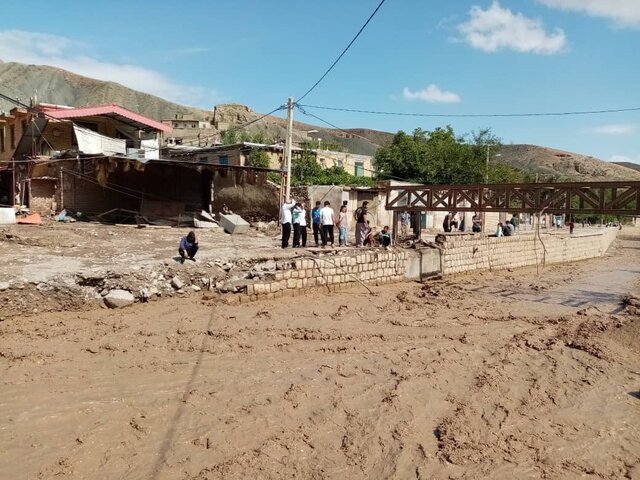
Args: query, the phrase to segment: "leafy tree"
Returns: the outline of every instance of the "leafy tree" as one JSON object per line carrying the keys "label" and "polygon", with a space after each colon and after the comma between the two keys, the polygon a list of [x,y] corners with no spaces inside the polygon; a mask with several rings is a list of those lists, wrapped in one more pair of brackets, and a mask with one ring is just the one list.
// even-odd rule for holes
{"label": "leafy tree", "polygon": [[318,141],[318,139],[311,139],[305,142],[305,147],[309,149],[317,149],[321,148],[325,150],[340,152],[346,151],[345,147],[341,144],[336,142],[332,142]]}
{"label": "leafy tree", "polygon": [[503,163],[489,164],[488,181],[490,183],[521,183],[525,181],[525,176],[523,172]]}
{"label": "leafy tree", "polygon": [[482,129],[478,132],[473,132],[470,139],[464,136],[456,136],[451,126],[430,131],[415,129],[411,135],[401,131],[396,134],[391,144],[380,148],[376,153],[374,159],[379,179],[398,179],[427,184],[460,184],[483,183],[488,175],[489,180],[498,182],[513,181],[520,178],[518,171],[504,164],[490,163],[487,168],[487,152],[496,151],[501,141],[487,129]]}
{"label": "leafy tree", "polygon": [[222,143],[225,145],[229,145],[239,143],[239,133],[237,129],[232,127],[227,130],[224,131],[222,135]]}
{"label": "leafy tree", "polygon": [[375,179],[368,177],[359,177],[352,175],[345,171],[343,167],[334,166],[329,168],[322,168],[318,162],[314,153],[309,150],[304,150],[301,156],[292,159],[292,184],[296,186],[303,185],[344,185],[371,186],[375,186]]}
{"label": "leafy tree", "polygon": [[315,183],[313,179],[318,179],[322,174],[322,168],[317,161],[315,155],[310,150],[304,150],[300,157],[292,158],[291,169],[292,183],[295,183],[299,185],[311,185]]}
{"label": "leafy tree", "polygon": [[265,151],[257,148],[253,148],[249,154],[247,158],[246,165],[251,167],[264,168],[270,168],[270,158],[269,154]]}
{"label": "leafy tree", "polygon": [[252,133],[240,128],[232,127],[222,133],[222,143],[226,145],[234,144],[244,142],[258,143],[262,144],[269,143],[269,139],[265,136],[264,132],[260,131]]}

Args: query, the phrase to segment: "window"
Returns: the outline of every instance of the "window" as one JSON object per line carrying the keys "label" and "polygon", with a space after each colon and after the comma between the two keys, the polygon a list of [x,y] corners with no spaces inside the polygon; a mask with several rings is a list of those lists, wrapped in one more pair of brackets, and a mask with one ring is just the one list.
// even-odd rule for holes
{"label": "window", "polygon": [[364,163],[362,162],[355,162],[355,176],[360,177],[364,176]]}
{"label": "window", "polygon": [[228,155],[220,155],[218,158],[218,163],[221,165],[229,165],[229,159]]}
{"label": "window", "polygon": [[15,143],[16,141],[15,129],[15,125],[11,125],[10,128],[10,147],[11,149],[15,149],[16,147]]}
{"label": "window", "polygon": [[0,127],[0,152],[4,152],[5,150],[5,129],[4,127]]}
{"label": "window", "polygon": [[342,168],[344,167],[344,163],[343,160],[336,160],[335,163],[337,167]]}

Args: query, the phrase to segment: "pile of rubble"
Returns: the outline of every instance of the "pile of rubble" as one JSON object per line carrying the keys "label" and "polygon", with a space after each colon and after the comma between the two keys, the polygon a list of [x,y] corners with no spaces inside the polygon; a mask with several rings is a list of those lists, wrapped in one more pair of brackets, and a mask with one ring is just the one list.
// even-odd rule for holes
{"label": "pile of rubble", "polygon": [[35,314],[47,311],[78,310],[87,305],[102,306],[110,308],[121,308],[136,303],[145,303],[155,299],[179,296],[185,296],[202,291],[220,293],[245,293],[248,284],[263,279],[275,278],[276,270],[286,270],[292,268],[292,260],[267,259],[247,260],[243,259],[231,262],[215,261],[197,264],[174,265],[166,262],[153,268],[132,268],[126,272],[109,270],[78,273],[74,276],[56,276],[45,282],[30,282],[18,280],[0,283],[0,321],[19,314]]}

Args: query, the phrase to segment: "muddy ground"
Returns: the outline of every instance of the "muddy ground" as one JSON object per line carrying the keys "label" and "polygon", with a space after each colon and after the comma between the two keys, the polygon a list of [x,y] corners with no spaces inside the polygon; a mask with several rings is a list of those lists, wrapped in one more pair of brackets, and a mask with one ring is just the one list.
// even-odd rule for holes
{"label": "muddy ground", "polygon": [[98,309],[81,312],[54,312],[0,321],[0,478],[212,479],[217,478],[499,478],[640,478],[640,302],[624,295],[640,291],[640,234],[624,234],[604,258],[546,268],[538,277],[535,268],[463,275],[423,284],[409,283],[374,288],[374,296],[361,289],[230,307],[205,297],[173,298],[119,310]]}

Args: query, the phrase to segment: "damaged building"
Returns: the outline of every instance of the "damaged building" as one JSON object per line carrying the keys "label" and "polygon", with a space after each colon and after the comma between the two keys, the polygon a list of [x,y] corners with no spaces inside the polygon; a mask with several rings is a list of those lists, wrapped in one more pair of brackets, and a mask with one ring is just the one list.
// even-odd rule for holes
{"label": "damaged building", "polygon": [[79,108],[41,104],[33,108],[15,109],[0,118],[0,132],[4,148],[0,157],[0,195],[4,195],[3,203],[25,205],[30,211],[48,215],[63,209],[90,218],[124,221],[132,218],[177,224],[203,210],[210,213],[219,211],[223,204],[247,218],[276,218],[278,211],[278,188],[266,180],[269,173],[280,173],[279,169],[259,169],[238,165],[198,161],[197,156],[169,156],[162,147],[164,136],[172,132],[171,126],[143,116],[114,104]]}

